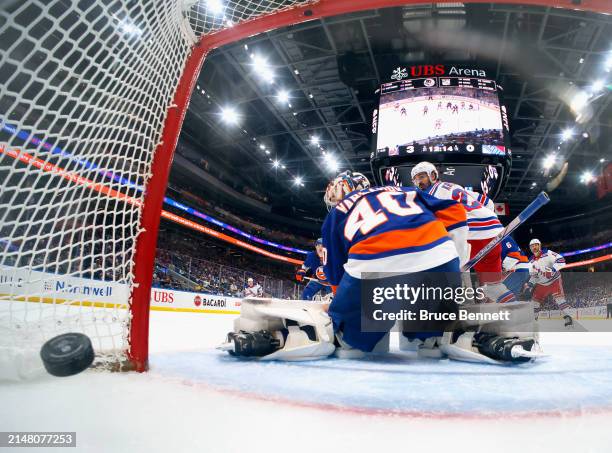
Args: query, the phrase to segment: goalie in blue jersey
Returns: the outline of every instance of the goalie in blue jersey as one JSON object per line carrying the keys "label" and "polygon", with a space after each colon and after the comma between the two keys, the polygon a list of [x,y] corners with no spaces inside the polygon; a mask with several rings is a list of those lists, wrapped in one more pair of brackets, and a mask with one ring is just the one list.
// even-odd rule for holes
{"label": "goalie in blue jersey", "polygon": [[[374,329],[363,329],[362,291],[372,277],[377,283],[388,276],[400,278],[414,289],[428,285],[433,288],[462,289],[460,265],[468,260],[467,233],[467,215],[464,206],[455,200],[439,199],[415,188],[394,186],[372,187],[364,175],[347,171],[334,178],[326,188],[324,200],[330,211],[323,224],[322,231],[324,273],[335,295],[330,305],[276,299],[242,301],[240,317],[234,321],[234,329],[219,348],[239,357],[258,357],[264,360],[311,360],[335,355],[341,358],[359,358],[367,352],[385,352],[384,341],[396,320],[387,318]],[[427,324],[410,325],[410,320],[402,319],[402,334],[409,340],[421,340],[427,357],[441,357],[445,355],[452,359],[481,362],[523,362],[539,356],[534,335],[506,335],[503,327],[496,324],[490,329],[478,324],[457,325],[450,317]],[[428,303],[426,312],[438,315],[450,314],[458,310],[455,298],[449,301],[441,296],[428,299],[418,295],[413,299],[416,304]],[[532,332],[533,308],[529,303],[524,306],[499,304],[514,312],[522,323],[520,332]],[[471,310],[479,311],[479,304],[472,304]]]}
{"label": "goalie in blue jersey", "polygon": [[[336,295],[329,307],[328,313],[332,319],[337,336],[345,356],[350,356],[354,350],[369,352],[384,338],[387,332],[364,332],[361,328],[360,280],[363,273],[390,272],[401,274],[410,274],[423,271],[443,272],[447,287],[461,287],[460,265],[468,259],[467,238],[467,218],[464,206],[453,200],[440,200],[414,188],[391,186],[370,188],[370,183],[363,174],[344,172],[328,184],[324,200],[330,210],[322,228],[325,262],[325,273]],[[413,281],[412,285],[417,286],[421,282]]]}

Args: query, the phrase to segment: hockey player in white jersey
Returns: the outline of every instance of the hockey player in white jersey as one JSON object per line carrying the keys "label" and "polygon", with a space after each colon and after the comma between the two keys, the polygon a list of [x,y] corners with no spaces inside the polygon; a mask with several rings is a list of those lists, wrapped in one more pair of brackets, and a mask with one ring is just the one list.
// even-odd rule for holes
{"label": "hockey player in white jersey", "polygon": [[253,278],[249,277],[247,280],[247,284],[243,292],[245,298],[250,297],[262,297],[263,293],[263,289],[260,285],[255,283]]}
{"label": "hockey player in white jersey", "polygon": [[[565,312],[570,306],[565,299],[560,270],[566,266],[565,259],[560,254],[542,247],[540,240],[536,239],[532,239],[529,245],[530,249],[533,254],[530,258],[531,267],[529,284],[533,289],[531,296],[533,301],[542,304],[550,296],[561,311]],[[570,315],[564,313],[565,317],[566,325],[571,325],[572,321]]]}
{"label": "hockey player in white jersey", "polygon": [[[455,200],[463,206],[467,214],[468,233],[467,238],[468,246],[466,247],[468,256],[462,259],[462,263],[475,256],[496,236],[504,229],[495,212],[493,201],[483,194],[476,193],[457,184],[441,181],[438,170],[432,163],[424,161],[416,165],[411,172],[412,181],[416,187],[439,199]],[[514,295],[503,283],[502,262],[502,247],[500,243],[472,267],[477,274],[480,285],[484,287],[485,293],[491,302],[503,301],[509,303],[517,301]]]}
{"label": "hockey player in white jersey", "polygon": [[[411,172],[411,177],[415,186],[435,197],[441,199],[455,200],[461,203],[467,212],[469,255],[468,259],[473,257],[495,237],[498,233],[502,231],[503,227],[494,211],[494,206],[492,201],[484,195],[468,190],[457,184],[441,181],[439,177],[439,172],[433,164],[424,161],[416,165]],[[501,244],[494,248],[480,261],[473,268],[478,274],[481,284],[491,283],[492,284],[500,282],[502,277],[501,250]]]}

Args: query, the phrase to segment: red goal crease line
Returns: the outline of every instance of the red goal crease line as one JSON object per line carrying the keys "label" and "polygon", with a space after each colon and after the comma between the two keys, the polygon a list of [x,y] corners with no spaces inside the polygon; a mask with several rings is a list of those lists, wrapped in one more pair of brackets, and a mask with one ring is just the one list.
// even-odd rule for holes
{"label": "red goal crease line", "polygon": [[[56,165],[44,161],[18,149],[7,149],[2,145],[0,145],[0,154],[4,154],[25,164],[56,175],[75,184],[80,185],[113,198],[124,201],[135,206],[141,206],[142,202],[136,198],[130,196],[109,187],[101,183],[97,183],[89,179],[68,171]],[[237,239],[225,234],[209,228],[165,210],[161,210],[161,216],[173,222],[232,244],[249,250],[268,257],[274,259],[297,265],[301,265],[303,261],[279,255]]]}

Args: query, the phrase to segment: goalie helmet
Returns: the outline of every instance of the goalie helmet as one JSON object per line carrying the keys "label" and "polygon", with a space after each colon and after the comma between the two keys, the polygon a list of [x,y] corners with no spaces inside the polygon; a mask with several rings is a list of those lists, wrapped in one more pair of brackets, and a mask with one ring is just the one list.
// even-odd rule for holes
{"label": "goalie helmet", "polygon": [[411,178],[414,184],[415,176],[421,173],[426,173],[429,177],[432,184],[438,180],[438,172],[436,168],[431,162],[423,161],[414,166],[411,171]]}
{"label": "goalie helmet", "polygon": [[354,191],[370,188],[370,182],[363,174],[355,172],[346,171],[334,178],[328,185],[325,192],[324,199],[328,209],[335,207],[345,196]]}
{"label": "goalie helmet", "polygon": [[541,241],[539,239],[535,239],[535,238],[530,241],[529,246],[536,244],[541,245]]}

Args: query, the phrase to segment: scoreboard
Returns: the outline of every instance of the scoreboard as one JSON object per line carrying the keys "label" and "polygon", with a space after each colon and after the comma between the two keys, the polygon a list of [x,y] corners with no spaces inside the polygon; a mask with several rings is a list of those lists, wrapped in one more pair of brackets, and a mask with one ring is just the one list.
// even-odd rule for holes
{"label": "scoreboard", "polygon": [[378,108],[374,110],[372,128],[374,147],[372,154],[372,168],[379,183],[398,183],[410,185],[406,171],[418,162],[426,160],[444,168],[443,177],[449,181],[456,182],[493,196],[499,192],[508,176],[511,159],[508,137],[508,120],[502,97],[503,89],[480,68],[465,68],[441,65],[422,65],[395,69],[388,80],[378,88],[379,99]]}
{"label": "scoreboard", "polygon": [[387,83],[382,84],[380,88],[380,93],[384,94],[396,91],[400,91],[410,89],[441,87],[469,87],[486,90],[495,91],[497,90],[495,81],[491,80],[475,78],[443,77],[435,78],[420,78]]}

